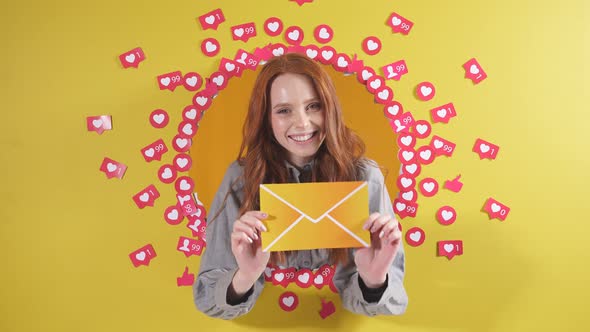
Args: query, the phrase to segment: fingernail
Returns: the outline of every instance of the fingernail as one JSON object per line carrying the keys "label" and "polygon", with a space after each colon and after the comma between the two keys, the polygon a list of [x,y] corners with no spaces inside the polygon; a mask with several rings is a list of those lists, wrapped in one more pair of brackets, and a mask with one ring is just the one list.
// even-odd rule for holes
{"label": "fingernail", "polygon": [[384,235],[385,234],[383,230],[382,230],[379,235],[379,238],[382,238]]}
{"label": "fingernail", "polygon": [[261,227],[264,232],[267,232],[267,228],[263,225],[265,224],[261,224]]}
{"label": "fingernail", "polygon": [[268,216],[266,213],[262,213],[262,217],[265,218]]}
{"label": "fingernail", "polygon": [[256,240],[258,240],[258,235],[255,233],[253,233],[253,238]]}
{"label": "fingernail", "polygon": [[249,243],[253,243],[253,241],[249,236],[248,239]]}
{"label": "fingernail", "polygon": [[368,229],[368,225],[366,222],[363,226],[363,229],[366,230]]}

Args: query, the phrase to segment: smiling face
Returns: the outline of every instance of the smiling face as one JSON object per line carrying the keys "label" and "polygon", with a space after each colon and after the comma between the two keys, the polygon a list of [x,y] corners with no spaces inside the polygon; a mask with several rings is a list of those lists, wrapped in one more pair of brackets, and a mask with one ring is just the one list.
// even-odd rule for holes
{"label": "smiling face", "polygon": [[273,134],[278,142],[287,152],[288,160],[296,166],[302,167],[312,159],[321,145],[325,136],[324,131],[324,109],[312,83],[311,79],[304,75],[289,73],[278,75],[272,84],[270,92],[270,117]]}

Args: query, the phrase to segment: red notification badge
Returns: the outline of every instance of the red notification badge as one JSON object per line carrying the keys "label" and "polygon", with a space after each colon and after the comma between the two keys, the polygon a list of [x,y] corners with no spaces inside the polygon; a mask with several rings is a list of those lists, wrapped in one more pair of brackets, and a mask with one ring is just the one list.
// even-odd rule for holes
{"label": "red notification badge", "polygon": [[[390,120],[389,123],[391,127],[394,131],[396,133],[405,132],[409,132],[410,128],[412,128],[412,127],[414,123],[414,119],[411,113],[407,112],[397,117]],[[416,135],[417,138],[420,135]]]}
{"label": "red notification badge", "polygon": [[160,197],[160,193],[154,185],[150,185],[142,190],[140,192],[133,196],[133,199],[138,207],[138,208],[142,209],[147,206],[153,207],[156,199]]}
{"label": "red notification badge", "polygon": [[425,234],[424,230],[419,227],[414,227],[406,231],[405,238],[407,243],[411,246],[416,247],[421,245],[425,240]]}
{"label": "red notification badge", "polygon": [[198,240],[182,236],[180,236],[177,246],[177,250],[185,254],[186,258],[191,256],[194,255],[200,256],[206,244],[200,239]]}
{"label": "red notification badge", "polygon": [[183,154],[178,154],[174,157],[173,164],[175,168],[178,172],[185,172],[189,170],[191,168],[192,164],[192,158],[187,154],[181,153]]}
{"label": "red notification badge", "polygon": [[166,145],[162,139],[160,139],[150,144],[142,149],[141,152],[146,162],[150,162],[154,160],[156,160],[160,161],[163,154],[165,154],[168,150],[167,146]]}
{"label": "red notification badge", "polygon": [[462,175],[458,175],[458,176],[451,180],[449,180],[445,181],[444,186],[444,188],[457,193],[462,189],[463,183],[459,180],[461,176]]}
{"label": "red notification badge", "polygon": [[435,179],[431,178],[425,178],[420,181],[420,182],[418,187],[422,195],[426,197],[431,197],[435,195],[438,191],[439,186],[437,181]]}
{"label": "red notification badge", "polygon": [[299,301],[298,297],[295,293],[288,291],[289,292],[285,292],[280,295],[278,301],[279,301],[279,305],[283,310],[288,312],[292,311],[296,309],[299,303]]}
{"label": "red notification badge", "polygon": [[192,142],[191,138],[186,138],[182,136],[178,135],[177,135],[172,139],[172,144],[174,148],[177,152],[181,152],[181,153],[189,151],[192,144]]}
{"label": "red notification badge", "polygon": [[412,131],[418,139],[423,139],[427,137],[431,134],[432,128],[429,122],[424,120],[419,120],[415,122],[413,128],[412,126]]}
{"label": "red notification badge", "polygon": [[123,67],[123,68],[127,68],[131,67],[138,68],[140,62],[141,62],[146,59],[143,50],[139,47],[131,50],[120,55],[119,59]]}
{"label": "red notification badge", "polygon": [[166,90],[174,91],[176,87],[182,84],[182,73],[179,71],[174,71],[176,72],[172,72],[158,76],[157,78],[160,90]]}
{"label": "red notification badge", "polygon": [[332,40],[333,36],[333,31],[331,27],[325,24],[321,24],[323,25],[318,25],[314,30],[314,36],[318,43],[324,44],[328,43]]}
{"label": "red notification badge", "polygon": [[177,205],[172,205],[174,206],[169,206],[164,212],[164,218],[167,223],[171,225],[176,225],[180,224],[183,220],[185,216],[181,214],[180,207]]}
{"label": "red notification badge", "polygon": [[182,275],[183,276],[178,277],[177,280],[177,285],[178,287],[185,286],[191,286],[193,285],[195,280],[195,276],[193,273],[189,273],[188,267],[185,267],[185,269]]}
{"label": "red notification badge", "polygon": [[169,184],[175,181],[177,174],[176,170],[173,165],[165,164],[160,167],[158,171],[158,177],[160,181],[164,183]]}
{"label": "red notification badge", "polygon": [[390,16],[388,20],[388,25],[392,28],[392,32],[395,33],[400,33],[406,35],[408,34],[413,26],[413,22],[412,22],[398,14],[394,12],[390,15]]}
{"label": "red notification badge", "polygon": [[407,64],[406,66],[405,60],[400,60],[395,62],[388,65],[384,66],[381,68],[386,79],[392,79],[398,81],[400,80],[402,76],[408,73]]}
{"label": "red notification badge", "polygon": [[153,111],[152,111],[149,118],[150,124],[155,128],[165,128],[169,121],[169,116],[167,112],[165,110],[161,109],[157,109]]}
{"label": "red notification badge", "polygon": [[110,179],[114,177],[121,179],[124,175],[127,168],[127,166],[123,164],[113,160],[105,157],[100,167],[100,171],[104,172],[108,179]]}
{"label": "red notification badge", "polygon": [[199,89],[202,85],[203,84],[203,80],[201,76],[198,73],[194,72],[190,72],[185,74],[182,81],[184,86],[186,90],[191,91],[195,91]]}
{"label": "red notification badge", "polygon": [[91,116],[87,117],[87,130],[90,131],[95,131],[98,135],[102,134],[105,130],[110,130],[112,129],[112,125],[111,116],[109,115],[104,115],[100,116]]}
{"label": "red notification badge", "polygon": [[283,29],[283,21],[276,17],[270,17],[265,21],[264,25],[264,29],[268,36],[274,37],[277,36],[281,34]]}
{"label": "red notification badge", "polygon": [[433,122],[435,123],[437,122],[448,123],[450,119],[456,116],[457,114],[455,109],[453,103],[449,103],[432,109],[430,111]]}
{"label": "red notification badge", "polygon": [[175,183],[175,188],[178,193],[183,195],[190,194],[194,191],[194,182],[191,178],[187,176],[183,176],[183,177],[178,178],[176,182]]}
{"label": "red notification badge", "polygon": [[211,29],[216,30],[217,30],[218,26],[225,21],[225,18],[221,9],[217,9],[200,16],[199,17],[199,21],[203,30]]}
{"label": "red notification badge", "polygon": [[456,220],[457,216],[457,214],[454,208],[450,206],[442,206],[437,212],[436,217],[438,221],[441,225],[449,225],[453,224]]}
{"label": "red notification badge", "polygon": [[479,83],[486,78],[487,78],[487,75],[478,62],[475,58],[472,58],[464,64],[463,63],[463,67],[465,71],[465,77],[469,79],[471,79],[474,84],[478,84]]}
{"label": "red notification badge", "polygon": [[434,161],[435,157],[435,154],[433,148],[428,145],[424,145],[426,146],[421,146],[417,151],[417,161],[424,165],[426,165],[430,164]]}
{"label": "red notification badge", "polygon": [[393,204],[394,210],[395,213],[402,219],[406,218],[407,217],[416,217],[417,210],[418,208],[418,204],[411,202],[404,201],[400,199],[395,199]]}
{"label": "red notification badge", "polygon": [[499,146],[496,145],[479,138],[478,138],[475,143],[473,148],[472,151],[478,154],[480,158],[481,159],[482,159],[486,158],[491,160],[495,159],[499,150]]}
{"label": "red notification badge", "polygon": [[134,267],[138,267],[142,265],[148,266],[151,260],[157,256],[152,244],[148,244],[136,250],[129,254],[129,256],[134,266]]}
{"label": "red notification badge", "polygon": [[250,22],[248,23],[247,23],[231,27],[232,35],[233,40],[240,40],[244,42],[246,42],[251,38],[256,36],[257,35],[256,28],[254,22]]}
{"label": "red notification badge", "polygon": [[335,313],[335,306],[333,302],[332,301],[328,301],[326,302],[322,297],[321,302],[322,306],[320,311],[319,312],[320,318],[325,319],[331,315]]}
{"label": "red notification badge", "polygon": [[438,256],[444,256],[451,260],[455,256],[463,254],[463,242],[460,240],[449,240],[445,241],[437,241],[438,252]]}
{"label": "red notification badge", "polygon": [[434,97],[435,93],[435,88],[433,84],[429,82],[422,82],[417,85],[417,86],[415,91],[418,98],[423,101],[428,101],[432,99]]}
{"label": "red notification badge", "polygon": [[456,145],[456,144],[444,139],[441,137],[434,135],[431,140],[429,145],[433,148],[436,155],[437,156],[445,155],[446,156],[451,157],[455,149]]}
{"label": "red notification badge", "polygon": [[244,67],[239,63],[235,61],[226,58],[222,58],[221,63],[220,61],[219,71],[223,72],[228,77],[241,77],[242,73]]}
{"label": "red notification badge", "polygon": [[375,36],[369,36],[364,39],[362,43],[362,47],[364,52],[369,55],[375,55],[379,53],[381,49],[382,45],[380,39]]}
{"label": "red notification badge", "polygon": [[206,238],[206,226],[207,228],[205,217],[203,212],[200,216],[194,215],[190,215],[186,218],[190,221],[187,223],[187,227],[191,230],[193,238],[194,237],[198,237],[204,239]]}
{"label": "red notification badge", "polygon": [[209,57],[212,57],[216,55],[220,52],[221,47],[219,42],[214,38],[206,38],[208,39],[204,39],[201,43],[201,50],[203,54]]}
{"label": "red notification badge", "polygon": [[489,218],[492,219],[496,218],[500,220],[504,221],[508,215],[510,211],[509,207],[490,197],[486,202],[484,206],[484,211],[488,213]]}
{"label": "red notification badge", "polygon": [[289,44],[296,45],[300,45],[302,42],[304,37],[304,33],[302,29],[298,26],[291,26],[285,30],[285,39]]}

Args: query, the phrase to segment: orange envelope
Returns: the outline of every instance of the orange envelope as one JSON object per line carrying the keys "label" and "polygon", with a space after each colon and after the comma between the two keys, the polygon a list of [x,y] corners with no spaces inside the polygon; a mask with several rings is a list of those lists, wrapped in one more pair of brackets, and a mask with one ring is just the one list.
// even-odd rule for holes
{"label": "orange envelope", "polygon": [[308,183],[264,184],[260,185],[260,210],[270,215],[264,222],[268,232],[262,233],[262,251],[276,251],[331,248],[369,247],[370,243],[370,232],[361,228],[369,215],[368,192],[368,182],[324,182]]}

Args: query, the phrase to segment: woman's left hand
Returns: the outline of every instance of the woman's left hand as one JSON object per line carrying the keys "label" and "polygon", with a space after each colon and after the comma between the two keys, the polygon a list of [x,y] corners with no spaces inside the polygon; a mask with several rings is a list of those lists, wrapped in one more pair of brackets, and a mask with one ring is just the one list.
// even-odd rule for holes
{"label": "woman's left hand", "polygon": [[383,285],[386,280],[387,273],[397,253],[401,239],[401,232],[398,226],[399,224],[395,217],[378,213],[373,213],[368,218],[363,227],[371,232],[371,247],[358,249],[355,254],[354,258],[358,273],[367,287],[372,288],[377,288]]}

